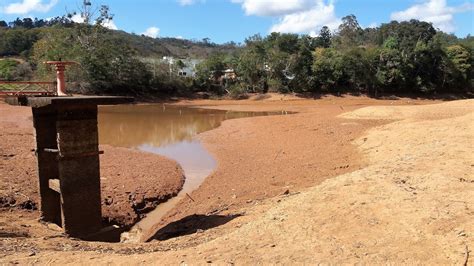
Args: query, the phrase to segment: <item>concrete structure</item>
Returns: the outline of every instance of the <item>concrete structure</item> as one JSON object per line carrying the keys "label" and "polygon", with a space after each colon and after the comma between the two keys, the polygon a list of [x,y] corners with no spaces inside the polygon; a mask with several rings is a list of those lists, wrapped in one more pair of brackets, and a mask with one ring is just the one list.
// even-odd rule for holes
{"label": "concrete structure", "polygon": [[38,164],[39,190],[41,199],[40,206],[42,220],[60,225],[68,235],[81,238],[98,232],[102,227],[99,158],[98,140],[97,105],[112,105],[132,102],[134,98],[122,97],[13,97],[5,99],[9,103],[15,105],[26,105],[32,107],[34,127],[35,127],[36,149]]}
{"label": "concrete structure", "polygon": [[48,61],[44,63],[55,66],[56,70],[57,80],[57,95],[60,96],[65,96],[67,95],[66,90],[65,77],[64,73],[67,65],[72,65],[77,63],[69,61]]}

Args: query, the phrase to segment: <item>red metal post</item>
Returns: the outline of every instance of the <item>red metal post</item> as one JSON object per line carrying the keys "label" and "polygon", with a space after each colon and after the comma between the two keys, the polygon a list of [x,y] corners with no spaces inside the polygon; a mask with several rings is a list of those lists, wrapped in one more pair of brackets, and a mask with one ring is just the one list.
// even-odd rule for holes
{"label": "red metal post", "polygon": [[60,96],[65,96],[67,95],[66,90],[65,77],[64,72],[66,68],[67,65],[77,64],[75,62],[67,61],[47,61],[46,64],[53,65],[54,65],[56,69],[57,81],[57,95]]}
{"label": "red metal post", "polygon": [[57,94],[58,96],[62,96],[66,95],[65,78],[64,72],[65,70],[65,66],[61,64],[57,64],[59,65],[56,65],[57,85]]}

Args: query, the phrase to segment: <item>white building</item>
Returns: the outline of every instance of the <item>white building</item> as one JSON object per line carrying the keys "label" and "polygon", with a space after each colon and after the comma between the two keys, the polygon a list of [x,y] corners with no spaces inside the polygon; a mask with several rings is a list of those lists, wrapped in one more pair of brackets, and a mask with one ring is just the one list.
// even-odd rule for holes
{"label": "white building", "polygon": [[[184,77],[194,77],[196,73],[196,66],[204,60],[200,59],[177,59],[173,57],[172,57],[167,56],[163,57],[162,62],[167,63],[170,67],[170,73],[174,72],[178,75]],[[185,67],[178,67],[179,63],[181,61],[184,66]]]}

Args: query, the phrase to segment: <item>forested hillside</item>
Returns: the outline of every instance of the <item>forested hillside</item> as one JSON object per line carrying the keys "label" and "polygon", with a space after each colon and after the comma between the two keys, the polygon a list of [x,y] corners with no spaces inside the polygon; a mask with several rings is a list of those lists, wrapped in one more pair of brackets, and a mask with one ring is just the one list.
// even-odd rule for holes
{"label": "forested hillside", "polygon": [[[345,92],[364,93],[374,96],[386,93],[401,94],[472,93],[473,83],[474,37],[459,38],[436,30],[430,23],[414,20],[407,22],[390,22],[375,28],[362,28],[354,15],[345,16],[337,32],[323,26],[318,36],[272,33],[267,36],[256,35],[248,38],[242,46],[234,43],[218,45],[206,39],[195,41],[171,38],[152,38],[109,29],[101,26],[101,21],[111,18],[108,7],[103,6],[93,23],[74,23],[69,16],[58,17],[47,21],[27,18],[19,19],[9,23],[0,21],[0,80],[52,80],[54,73],[41,62],[49,60],[72,60],[80,63],[67,72],[70,88],[85,93],[112,94],[187,94],[199,91],[237,96],[251,92],[341,93]],[[179,58],[198,58],[207,60],[197,66],[197,77],[178,77],[178,71],[182,64],[154,63],[165,55]],[[226,69],[234,72],[232,77],[223,75]]]}
{"label": "forested hillside", "polygon": [[[303,35],[272,33],[265,37],[257,35],[248,38],[239,56],[231,58],[227,55],[220,54],[214,55],[201,64],[198,81],[204,86],[215,87],[219,71],[230,67],[236,69],[238,79],[220,81],[228,92],[237,95],[251,91],[258,92],[274,91],[283,92],[340,93],[344,92],[361,93],[377,96],[381,93],[402,94],[467,93],[471,93],[473,87],[474,37],[459,38],[434,29],[430,23],[414,20],[403,22],[392,21],[375,28],[362,29],[355,16],[350,15],[342,18],[342,23],[336,32],[332,32],[324,26],[317,37]],[[207,79],[210,73],[215,75],[216,79]]]}
{"label": "forested hillside", "polygon": [[[111,40],[123,43],[129,46],[136,51],[139,56],[148,57],[154,57],[171,56],[181,58],[191,57],[192,58],[206,58],[210,53],[219,52],[229,53],[235,51],[238,47],[236,43],[231,43],[220,45],[213,43],[208,39],[198,40],[191,40],[172,38],[153,38],[142,35],[132,34],[123,31],[115,30],[107,30],[106,33]],[[71,30],[71,35],[73,28],[77,25],[66,17],[58,17],[47,21],[39,19],[23,18],[8,23],[4,21],[0,21],[0,56],[19,56],[26,57],[30,56],[35,42],[44,37],[51,28],[55,29],[60,28]]]}

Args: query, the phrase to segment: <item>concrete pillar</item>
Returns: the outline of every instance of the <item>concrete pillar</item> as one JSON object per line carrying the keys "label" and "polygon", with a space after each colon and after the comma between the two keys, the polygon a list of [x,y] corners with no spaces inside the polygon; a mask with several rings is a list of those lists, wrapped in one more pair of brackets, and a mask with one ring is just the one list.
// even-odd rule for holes
{"label": "concrete pillar", "polygon": [[66,233],[72,236],[78,236],[90,234],[98,231],[101,227],[101,220],[100,175],[98,142],[97,109],[96,105],[78,107],[74,108],[63,106],[59,107],[56,125],[59,154],[58,168],[60,183],[60,187],[62,214],[62,224]]}
{"label": "concrete pillar", "polygon": [[37,148],[37,157],[39,182],[40,202],[40,210],[42,220],[54,223],[60,226],[62,225],[61,213],[60,196],[58,192],[50,189],[49,184],[49,179],[59,179],[59,174],[57,160],[57,154],[45,151],[45,149],[57,149],[56,134],[56,110],[50,107],[32,108],[35,131],[35,137]]}
{"label": "concrete pillar", "polygon": [[27,105],[32,107],[38,162],[39,189],[41,201],[40,206],[41,216],[44,221],[55,223],[63,227],[66,233],[72,237],[85,238],[101,230],[102,226],[101,210],[99,152],[98,147],[97,105],[109,105],[133,102],[133,98],[108,96],[100,97],[88,96],[90,97],[15,97],[7,98],[6,102],[13,105]]}
{"label": "concrete pillar", "polygon": [[101,229],[101,220],[100,175],[98,141],[97,110],[96,104],[88,106],[72,107],[65,106],[32,108],[36,135],[38,164],[39,186],[41,201],[40,207],[42,219],[46,221],[55,223],[63,227],[66,233],[75,237],[85,236]]}

